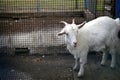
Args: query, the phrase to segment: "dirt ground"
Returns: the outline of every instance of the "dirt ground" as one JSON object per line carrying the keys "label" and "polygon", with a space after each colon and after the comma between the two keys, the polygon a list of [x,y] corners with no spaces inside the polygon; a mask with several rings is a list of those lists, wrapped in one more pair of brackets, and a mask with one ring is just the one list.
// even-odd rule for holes
{"label": "dirt ground", "polygon": [[[2,70],[4,72],[0,72],[0,76],[1,80],[73,80],[73,74],[71,68],[72,63],[71,65],[72,60],[73,60],[71,56],[59,56],[61,57],[57,56],[56,57],[54,56],[40,56],[36,55],[38,56],[17,56],[1,57],[0,60],[0,71]],[[67,58],[66,60],[64,59]],[[20,74],[21,72],[21,76]],[[2,74],[3,73],[5,74]],[[15,74],[16,73],[18,74]]]}
{"label": "dirt ground", "polygon": [[[107,62],[106,65],[107,66],[101,66],[100,63],[101,58],[101,54],[92,54],[88,55],[88,62],[85,68],[85,76],[82,78],[77,78],[77,72],[76,72],[72,70],[72,66],[74,65],[74,61],[73,56],[69,55],[59,54],[55,55],[48,55],[50,56],[42,55],[43,56],[39,55],[25,56],[20,55],[8,56],[0,56],[0,80],[119,80],[120,78],[120,65],[116,65],[118,66],[114,69],[109,68],[110,60],[109,58]],[[59,17],[42,17],[40,18],[27,18],[21,19],[17,18],[3,19],[0,20],[0,35],[4,35],[13,34],[20,32],[28,32],[42,30],[49,30],[54,29],[55,31],[58,27],[62,28],[63,26],[63,24],[58,23],[62,20],[64,20],[70,23],[73,18],[75,18],[75,20],[77,24],[80,23],[86,19],[78,17],[67,17],[63,18]],[[47,49],[46,52],[49,52],[49,49]],[[60,50],[56,49],[58,50],[56,51],[62,51]],[[51,47],[50,50],[52,50]]]}
{"label": "dirt ground", "polygon": [[82,78],[77,78],[77,71],[73,71],[72,68],[74,64],[74,61],[73,56],[69,55],[61,55],[53,56],[39,55],[27,56],[23,55],[7,56],[1,56],[0,59],[0,80],[119,80],[120,78],[120,66],[116,65],[118,66],[114,69],[111,69],[109,65],[110,64],[110,60],[109,57],[105,67],[100,65],[101,55],[95,54],[91,54],[89,55],[88,56],[88,62],[86,66],[85,67],[85,76]]}

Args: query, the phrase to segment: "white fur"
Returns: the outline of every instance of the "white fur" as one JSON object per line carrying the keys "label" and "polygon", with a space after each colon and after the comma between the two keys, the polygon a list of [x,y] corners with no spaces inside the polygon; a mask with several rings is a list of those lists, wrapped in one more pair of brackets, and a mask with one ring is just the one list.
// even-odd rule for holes
{"label": "white fur", "polygon": [[[119,41],[117,36],[118,30],[120,30],[115,20],[109,17],[105,16],[104,17],[100,17],[91,21],[86,23],[82,28],[78,29],[81,25],[82,24],[78,25],[74,24],[74,19],[72,24],[67,24],[67,23],[63,21],[61,22],[65,24],[65,26],[60,33],[57,34],[59,35],[66,34],[65,39],[67,46],[67,48],[74,57],[75,59],[75,66],[72,68],[75,69],[79,66],[80,63],[80,68],[78,73],[78,77],[80,77],[84,75],[84,66],[87,62],[87,59],[88,51],[93,51],[91,50],[98,51],[103,51],[103,55],[102,59],[101,64],[104,65],[106,60],[106,53],[111,53],[112,57],[111,66],[112,68],[115,67],[115,55],[116,43]],[[75,47],[74,45],[74,41],[75,42],[77,43]],[[68,36],[69,34],[69,38]]]}

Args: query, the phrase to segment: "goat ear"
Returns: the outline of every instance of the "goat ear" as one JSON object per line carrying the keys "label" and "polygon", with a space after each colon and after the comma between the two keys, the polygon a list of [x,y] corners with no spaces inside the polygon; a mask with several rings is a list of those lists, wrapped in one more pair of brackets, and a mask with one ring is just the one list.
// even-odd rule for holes
{"label": "goat ear", "polygon": [[63,24],[68,25],[68,23],[64,21],[60,21],[60,23],[65,23]]}
{"label": "goat ear", "polygon": [[78,26],[78,28],[79,28],[83,27],[86,23],[86,21],[84,21],[84,22],[76,26]]}
{"label": "goat ear", "polygon": [[56,35],[60,36],[64,34],[66,34],[65,30],[63,29]]}

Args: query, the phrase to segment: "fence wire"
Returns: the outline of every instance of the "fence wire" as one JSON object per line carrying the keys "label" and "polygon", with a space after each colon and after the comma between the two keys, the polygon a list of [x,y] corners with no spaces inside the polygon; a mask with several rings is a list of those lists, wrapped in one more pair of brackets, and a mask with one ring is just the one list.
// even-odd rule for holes
{"label": "fence wire", "polygon": [[[63,53],[67,52],[65,45],[64,36],[60,37],[56,36],[57,33],[62,29],[63,25],[58,22],[63,21],[68,21],[66,22],[71,23],[72,19],[74,18],[76,19],[76,23],[79,24],[85,20],[85,18],[83,17],[75,17],[74,15],[81,15],[81,13],[79,11],[84,11],[85,9],[89,10],[92,14],[100,14],[104,15],[104,0],[0,0],[0,12],[4,14],[3,19],[0,19],[0,48],[3,54],[8,52],[12,54],[15,49],[19,51],[22,50],[27,51],[28,53],[28,50],[24,50],[29,48],[29,53]],[[39,12],[43,12],[42,14],[46,14],[44,12],[57,12],[59,13],[54,13],[52,17],[43,16],[37,17],[37,18],[31,15],[28,14],[32,12],[33,13]],[[11,14],[9,15],[4,13],[28,13],[23,15],[21,14]],[[54,15],[60,13],[58,12],[63,12],[59,14],[61,15],[62,14],[64,15],[64,17],[59,16],[59,17],[54,16]],[[65,17],[69,15],[67,14],[63,14],[64,12],[65,11],[69,11],[70,15],[69,17]],[[89,20],[91,16],[92,15],[88,15]],[[78,11],[78,12],[79,13],[75,12],[76,11]],[[5,16],[5,20],[4,18]],[[7,16],[7,20],[6,18]]]}
{"label": "fence wire", "polygon": [[48,11],[63,10],[84,10],[84,0],[0,0],[0,11],[3,12],[35,12]]}

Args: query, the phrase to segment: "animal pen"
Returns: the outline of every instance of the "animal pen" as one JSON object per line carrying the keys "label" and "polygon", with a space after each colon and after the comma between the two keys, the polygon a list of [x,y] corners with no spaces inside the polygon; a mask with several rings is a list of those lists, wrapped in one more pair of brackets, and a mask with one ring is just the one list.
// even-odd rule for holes
{"label": "animal pen", "polygon": [[[70,55],[68,49],[67,51],[64,39],[64,36],[59,37],[58,38],[57,33],[65,26],[59,22],[61,21],[65,21],[69,23],[72,23],[72,19],[75,19],[75,24],[79,24],[86,20],[87,21],[89,21],[100,16],[102,16],[106,15],[111,17],[116,18],[116,14],[118,16],[119,12],[115,6],[117,4],[116,0],[0,0],[0,80],[79,80],[76,76],[76,72],[73,71],[71,66],[73,65],[73,56]],[[92,54],[88,56],[88,63],[86,67],[87,68],[86,72],[86,76],[82,79],[87,80],[119,80],[120,78],[120,69],[118,64],[118,67],[114,70],[110,69],[107,64],[104,68],[99,65],[101,57],[101,54],[90,53]],[[107,63],[109,64],[109,60]]]}

